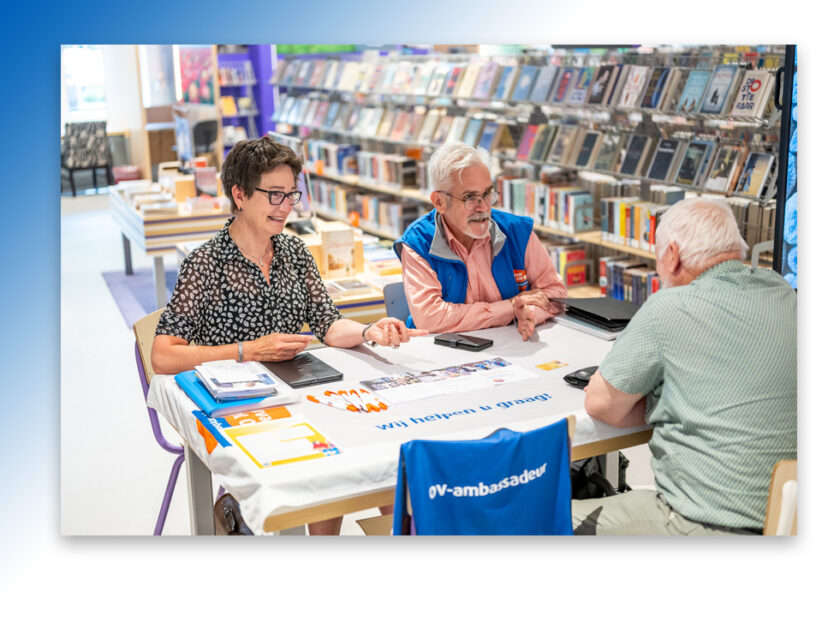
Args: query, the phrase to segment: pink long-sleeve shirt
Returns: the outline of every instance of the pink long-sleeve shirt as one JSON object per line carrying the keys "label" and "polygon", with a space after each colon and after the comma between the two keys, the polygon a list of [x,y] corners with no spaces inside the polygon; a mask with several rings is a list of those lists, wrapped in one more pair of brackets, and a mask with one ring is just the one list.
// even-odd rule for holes
{"label": "pink long-sleeve shirt", "polygon": [[[444,229],[450,249],[465,263],[468,277],[465,303],[446,303],[442,298],[442,288],[437,276],[425,259],[406,245],[401,252],[404,288],[415,327],[435,332],[460,332],[510,324],[515,315],[513,305],[509,299],[503,300],[492,274],[492,248],[490,236],[475,241],[469,252],[456,238],[443,221],[440,226]],[[524,263],[530,288],[543,290],[551,297],[566,297],[567,292],[548,253],[533,231],[526,246]],[[536,323],[540,324],[561,311],[560,307],[551,306],[551,311],[536,307]]]}

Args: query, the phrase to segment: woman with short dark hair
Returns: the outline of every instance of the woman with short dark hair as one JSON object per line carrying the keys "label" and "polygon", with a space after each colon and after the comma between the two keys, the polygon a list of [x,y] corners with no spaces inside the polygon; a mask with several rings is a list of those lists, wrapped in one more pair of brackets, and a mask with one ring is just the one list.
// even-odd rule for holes
{"label": "woman with short dark hair", "polygon": [[302,161],[291,149],[266,137],[238,142],[227,155],[220,177],[234,215],[214,237],[193,251],[182,263],[174,293],[158,324],[152,352],[152,365],[155,372],[168,374],[189,370],[206,361],[225,359],[279,361],[292,358],[307,346],[312,337],[298,334],[306,322],[317,339],[330,346],[349,348],[365,342],[396,346],[413,336],[427,333],[406,328],[398,319],[384,318],[368,326],[343,318],[327,293],[313,257],[299,237],[282,233],[287,217],[300,198],[296,183],[302,169]]}

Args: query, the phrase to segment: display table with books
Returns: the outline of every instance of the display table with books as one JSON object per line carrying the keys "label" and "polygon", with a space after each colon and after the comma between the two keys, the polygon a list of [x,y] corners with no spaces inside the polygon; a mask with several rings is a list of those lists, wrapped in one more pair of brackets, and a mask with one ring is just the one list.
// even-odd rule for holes
{"label": "display table with books", "polygon": [[154,277],[157,308],[163,307],[167,302],[166,285],[163,261],[163,255],[176,253],[178,244],[192,242],[202,242],[210,238],[220,230],[231,215],[226,207],[220,205],[217,199],[205,199],[201,202],[179,202],[177,197],[159,185],[148,181],[128,181],[109,188],[109,196],[111,213],[122,234],[126,275],[132,274],[131,246],[136,245],[154,260]]}
{"label": "display table with books", "polygon": [[[616,428],[592,419],[583,411],[584,392],[563,382],[563,375],[601,362],[613,343],[550,321],[539,327],[530,341],[523,342],[513,325],[470,333],[494,340],[492,347],[477,352],[435,345],[433,336],[415,338],[398,348],[361,346],[351,349],[319,348],[310,352],[344,374],[340,381],[296,389],[294,401],[266,409],[217,418],[193,413],[196,407],[171,375],[158,375],[152,380],[147,402],[180,433],[187,448],[192,530],[196,534],[213,532],[211,476],[238,500],[246,522],[255,533],[273,532],[340,515],[392,503],[400,444],[415,438],[460,439],[485,437],[501,427],[522,431],[537,428],[573,414],[577,420],[571,459],[603,454],[648,441],[650,427]],[[345,402],[355,389],[378,406],[357,408]]]}

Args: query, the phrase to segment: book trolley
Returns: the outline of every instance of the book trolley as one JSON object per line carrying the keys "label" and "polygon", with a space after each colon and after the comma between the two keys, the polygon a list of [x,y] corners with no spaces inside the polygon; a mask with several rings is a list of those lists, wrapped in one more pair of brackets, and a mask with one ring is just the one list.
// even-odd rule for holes
{"label": "book trolley", "polygon": [[605,294],[640,303],[655,289],[653,233],[658,216],[671,204],[686,196],[717,196],[729,204],[750,247],[773,240],[773,232],[781,110],[774,105],[785,46],[732,47],[680,46],[564,50],[546,46],[522,48],[519,54],[485,53],[486,47],[469,47],[461,54],[433,52],[410,55],[390,47],[324,56],[284,56],[277,60],[270,82],[279,101],[271,121],[277,132],[304,138],[308,170],[312,175],[312,205],[322,217],[347,220],[353,211],[363,229],[388,240],[397,239],[407,225],[431,207],[425,160],[443,142],[457,140],[489,149],[501,209],[532,217],[568,286],[583,286],[575,295]]}

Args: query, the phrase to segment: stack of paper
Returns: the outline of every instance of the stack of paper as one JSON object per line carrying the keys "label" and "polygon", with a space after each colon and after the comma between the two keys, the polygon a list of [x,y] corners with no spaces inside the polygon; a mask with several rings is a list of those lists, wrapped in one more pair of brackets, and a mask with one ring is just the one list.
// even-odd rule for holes
{"label": "stack of paper", "polygon": [[247,362],[239,363],[233,360],[223,360],[203,363],[195,368],[195,374],[216,400],[223,401],[259,397],[271,395],[277,392],[275,378],[269,373],[267,369],[257,362]]}

